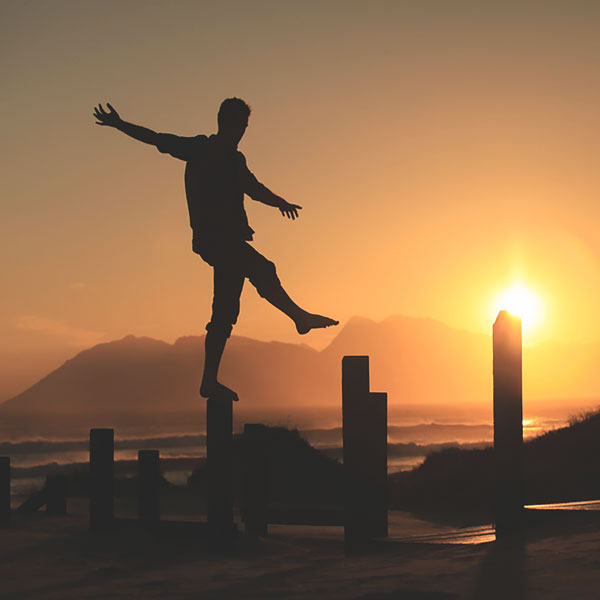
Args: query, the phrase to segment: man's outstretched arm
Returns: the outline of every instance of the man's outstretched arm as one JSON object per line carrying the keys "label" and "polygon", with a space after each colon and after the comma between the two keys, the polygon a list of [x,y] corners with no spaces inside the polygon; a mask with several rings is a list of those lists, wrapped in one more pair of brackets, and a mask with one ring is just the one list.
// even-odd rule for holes
{"label": "man's outstretched arm", "polygon": [[247,175],[247,179],[245,192],[253,199],[269,206],[275,207],[279,209],[282,215],[295,220],[299,215],[298,211],[303,208],[299,205],[291,204],[281,197],[275,194],[265,186],[257,180],[253,173],[246,167]]}
{"label": "man's outstretched arm", "polygon": [[156,146],[159,142],[159,134],[147,128],[137,125],[122,120],[116,110],[112,107],[110,103],[107,103],[108,113],[100,103],[94,110],[93,116],[97,119],[96,124],[103,126],[107,126],[112,127],[139,141]]}
{"label": "man's outstretched arm", "polygon": [[117,112],[111,104],[107,102],[108,113],[100,103],[95,109],[93,116],[97,119],[96,124],[103,126],[107,126],[115,128],[136,140],[155,146],[161,153],[165,153],[181,160],[187,160],[194,155],[200,143],[206,139],[205,136],[185,137],[163,133],[158,133],[148,128],[123,121]]}

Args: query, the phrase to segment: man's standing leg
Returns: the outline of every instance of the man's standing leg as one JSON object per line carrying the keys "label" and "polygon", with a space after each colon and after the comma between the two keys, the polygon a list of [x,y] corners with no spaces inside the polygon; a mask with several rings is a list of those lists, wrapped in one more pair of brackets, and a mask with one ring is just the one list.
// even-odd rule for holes
{"label": "man's standing leg", "polygon": [[204,397],[221,397],[233,400],[238,400],[237,394],[232,390],[218,381],[218,371],[226,343],[239,314],[240,306],[240,297],[243,287],[245,276],[238,263],[232,260],[225,260],[214,263],[214,289],[211,321],[206,325],[207,332],[205,340],[205,358],[204,369],[200,393]]}

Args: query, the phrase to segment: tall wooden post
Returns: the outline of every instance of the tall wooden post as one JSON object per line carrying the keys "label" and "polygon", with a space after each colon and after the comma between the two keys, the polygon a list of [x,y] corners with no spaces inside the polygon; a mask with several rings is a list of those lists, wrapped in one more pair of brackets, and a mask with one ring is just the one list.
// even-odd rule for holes
{"label": "tall wooden post", "polygon": [[244,508],[243,515],[246,533],[252,536],[266,536],[268,532],[267,516],[268,506],[268,445],[266,437],[267,427],[262,424],[245,424],[244,429]]}
{"label": "tall wooden post", "polygon": [[159,463],[159,450],[138,450],[138,518],[148,524],[157,523],[160,518],[159,495],[160,478]]}
{"label": "tall wooden post", "polygon": [[56,474],[47,476],[46,483],[47,500],[46,507],[47,514],[53,516],[65,516],[67,513],[67,479],[65,475]]}
{"label": "tall wooden post", "polygon": [[90,528],[99,532],[112,528],[114,517],[114,429],[90,429],[90,479],[89,483],[90,493]]}
{"label": "tall wooden post", "polygon": [[0,459],[0,528],[7,528],[10,524],[10,503],[11,499],[10,486],[10,458],[3,455]]}
{"label": "tall wooden post", "polygon": [[497,538],[520,530],[524,500],[522,380],[522,335],[521,320],[505,311],[500,311],[493,327],[493,384],[494,446],[496,473],[495,522]]}
{"label": "tall wooden post", "polygon": [[208,398],[207,403],[207,456],[208,478],[208,500],[207,504],[208,522],[212,542],[215,547],[226,549],[232,544],[234,532],[233,516],[232,463],[232,430],[233,424],[232,401],[218,398]]}

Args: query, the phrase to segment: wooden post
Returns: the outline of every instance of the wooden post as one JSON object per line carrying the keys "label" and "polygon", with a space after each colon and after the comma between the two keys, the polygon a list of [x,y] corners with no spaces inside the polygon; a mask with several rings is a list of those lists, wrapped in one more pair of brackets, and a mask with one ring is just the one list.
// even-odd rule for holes
{"label": "wooden post", "polygon": [[520,530],[524,501],[522,381],[522,343],[521,320],[505,311],[500,311],[493,327],[493,383],[494,445],[496,472],[495,523],[497,538]]}
{"label": "wooden post", "polygon": [[207,503],[208,523],[213,545],[224,550],[232,545],[234,531],[233,518],[232,461],[232,430],[233,424],[232,401],[218,398],[208,398],[207,403],[207,445],[208,499]]}
{"label": "wooden post", "polygon": [[344,356],[342,360],[342,406],[343,428],[343,460],[345,485],[344,494],[344,541],[347,552],[353,543],[364,541],[369,537],[368,515],[369,509],[369,491],[366,487],[364,478],[365,464],[365,419],[369,419],[366,404],[369,398],[369,356]]}
{"label": "wooden post", "polygon": [[268,532],[267,516],[268,506],[268,445],[266,437],[267,429],[265,425],[259,424],[245,424],[244,429],[244,520],[246,533],[253,536],[266,536]]}
{"label": "wooden post", "polygon": [[46,479],[46,492],[47,496],[46,509],[47,514],[51,516],[65,516],[67,513],[67,480],[65,475],[49,475]]}
{"label": "wooden post", "polygon": [[365,477],[369,482],[368,486],[370,498],[369,521],[369,535],[376,537],[386,537],[388,533],[388,492],[387,469],[387,393],[370,392],[368,403],[367,420],[363,426],[367,431],[368,443],[364,445]]}
{"label": "wooden post", "polygon": [[345,356],[342,361],[343,455],[345,484],[344,539],[347,554],[351,549],[353,543],[366,541],[373,537],[384,537],[388,535],[387,448],[387,394],[369,392],[369,356]]}
{"label": "wooden post", "polygon": [[0,528],[7,528],[10,524],[10,504],[11,500],[10,485],[10,458],[3,455],[0,459]]}
{"label": "wooden post", "polygon": [[89,483],[90,493],[90,528],[96,531],[103,531],[112,528],[114,517],[114,429],[90,429],[90,479]]}
{"label": "wooden post", "polygon": [[160,478],[159,463],[159,450],[138,450],[138,518],[143,521],[149,524],[156,523],[160,520],[159,495]]}

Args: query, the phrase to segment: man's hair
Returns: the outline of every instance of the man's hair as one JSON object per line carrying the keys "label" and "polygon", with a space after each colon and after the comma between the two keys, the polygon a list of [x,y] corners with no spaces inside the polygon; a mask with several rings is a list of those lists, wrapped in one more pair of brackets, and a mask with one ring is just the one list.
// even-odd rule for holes
{"label": "man's hair", "polygon": [[218,114],[218,126],[232,124],[236,125],[247,121],[251,112],[250,106],[243,100],[234,96],[233,98],[227,98],[221,103]]}

